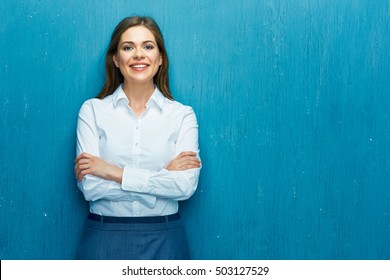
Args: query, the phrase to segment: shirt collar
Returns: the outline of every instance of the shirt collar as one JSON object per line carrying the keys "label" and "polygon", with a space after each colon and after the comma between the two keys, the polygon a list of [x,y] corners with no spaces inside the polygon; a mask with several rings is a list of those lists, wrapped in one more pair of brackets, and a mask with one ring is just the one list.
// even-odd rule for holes
{"label": "shirt collar", "polygon": [[[157,107],[161,110],[163,110],[165,99],[164,95],[163,95],[159,89],[155,85],[155,89],[152,95],[146,104],[147,108],[153,104],[157,105]],[[112,97],[113,105],[116,106],[121,100],[125,100],[127,105],[128,101],[127,97],[124,92],[121,84],[115,91],[112,95]]]}
{"label": "shirt collar", "polygon": [[112,95],[112,99],[114,107],[115,106],[117,106],[118,102],[122,100],[125,100],[127,105],[128,101],[127,97],[122,88],[122,83],[114,92]]}
{"label": "shirt collar", "polygon": [[159,89],[155,85],[155,89],[152,95],[146,104],[147,107],[153,104],[153,103],[162,111],[164,106],[165,98]]}

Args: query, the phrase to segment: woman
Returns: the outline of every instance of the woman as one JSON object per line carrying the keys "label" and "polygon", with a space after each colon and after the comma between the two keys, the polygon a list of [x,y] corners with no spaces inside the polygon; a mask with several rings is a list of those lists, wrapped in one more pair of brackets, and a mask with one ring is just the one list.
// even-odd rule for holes
{"label": "woman", "polygon": [[75,161],[75,171],[79,187],[90,206],[90,212],[78,252],[78,259],[189,259],[188,245],[178,213],[178,201],[188,199],[196,190],[201,166],[198,145],[198,127],[196,117],[191,107],[183,105],[173,100],[169,90],[168,79],[168,59],[160,29],[152,18],[135,16],[126,18],[118,24],[112,35],[106,58],[106,82],[97,98],[86,101],[80,109],[77,130],[77,157]]}

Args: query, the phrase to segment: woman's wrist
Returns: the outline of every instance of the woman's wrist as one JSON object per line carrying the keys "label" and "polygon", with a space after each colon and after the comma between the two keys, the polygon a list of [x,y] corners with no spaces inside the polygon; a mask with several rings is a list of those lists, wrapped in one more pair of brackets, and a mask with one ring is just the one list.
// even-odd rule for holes
{"label": "woman's wrist", "polygon": [[120,184],[122,183],[123,169],[113,165],[112,166],[108,172],[107,175],[108,178],[107,179],[115,182]]}

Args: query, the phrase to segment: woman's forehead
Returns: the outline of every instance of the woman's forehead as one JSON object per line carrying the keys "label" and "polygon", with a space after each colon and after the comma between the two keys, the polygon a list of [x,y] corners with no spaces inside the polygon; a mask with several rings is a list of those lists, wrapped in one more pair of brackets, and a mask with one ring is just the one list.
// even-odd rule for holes
{"label": "woman's forehead", "polygon": [[156,42],[155,37],[151,31],[147,28],[143,26],[133,26],[135,27],[131,27],[124,32],[121,37],[121,42],[144,43],[142,42],[149,41]]}

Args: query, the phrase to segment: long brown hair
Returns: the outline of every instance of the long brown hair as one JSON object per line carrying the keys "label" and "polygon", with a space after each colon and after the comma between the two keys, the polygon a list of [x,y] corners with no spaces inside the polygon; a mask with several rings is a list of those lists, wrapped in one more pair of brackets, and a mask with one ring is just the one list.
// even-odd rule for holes
{"label": "long brown hair", "polygon": [[102,99],[107,96],[112,94],[120,84],[124,82],[124,78],[121,72],[115,65],[113,59],[118,50],[118,47],[122,34],[130,28],[137,26],[142,26],[151,31],[155,38],[157,45],[162,57],[162,63],[153,79],[159,89],[166,98],[173,100],[172,96],[169,89],[168,68],[169,65],[168,58],[164,43],[163,37],[160,29],[155,21],[151,17],[132,16],[124,19],[118,24],[112,34],[109,46],[106,55],[105,67],[106,75],[106,80],[104,85],[97,97],[97,98]]}

